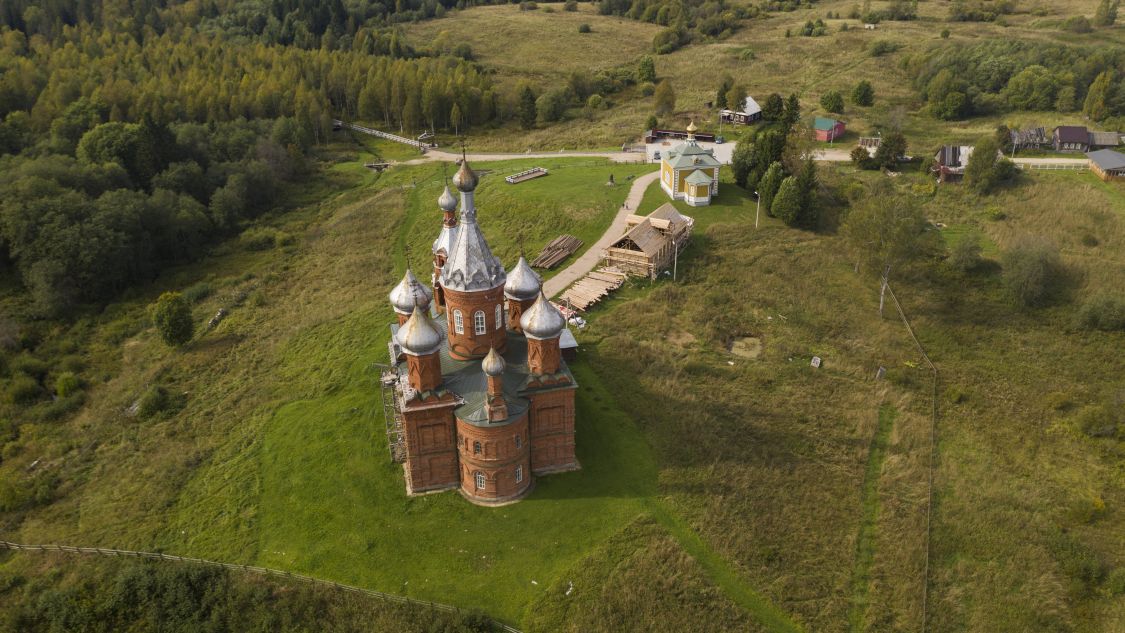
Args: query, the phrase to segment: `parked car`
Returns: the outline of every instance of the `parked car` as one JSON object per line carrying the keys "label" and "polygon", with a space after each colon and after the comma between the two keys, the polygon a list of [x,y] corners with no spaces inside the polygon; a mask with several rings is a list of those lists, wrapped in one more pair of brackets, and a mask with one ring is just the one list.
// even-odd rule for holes
{"label": "parked car", "polygon": [[717,144],[722,144],[725,142],[725,138],[721,135],[716,137],[714,142]]}
{"label": "parked car", "polygon": [[653,154],[653,160],[660,160],[661,158],[661,152],[656,150]]}

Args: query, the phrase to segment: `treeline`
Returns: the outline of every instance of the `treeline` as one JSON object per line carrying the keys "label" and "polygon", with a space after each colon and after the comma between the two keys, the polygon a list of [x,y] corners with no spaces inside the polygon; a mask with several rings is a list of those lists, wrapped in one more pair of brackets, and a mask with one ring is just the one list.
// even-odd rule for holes
{"label": "treeline", "polygon": [[706,37],[719,38],[728,36],[738,29],[740,20],[756,16],[759,10],[756,6],[733,5],[724,0],[599,0],[597,7],[600,14],[620,16],[661,25],[668,27],[654,36],[653,47],[657,54],[669,53],[689,43],[696,37]]}
{"label": "treeline", "polygon": [[913,79],[913,85],[937,119],[955,120],[975,115],[1017,110],[1055,110],[1061,112],[1083,110],[1086,115],[1099,121],[1125,116],[1125,87],[1119,79],[1125,74],[1125,47],[1109,45],[1082,47],[1009,40],[991,40],[974,44],[946,45],[906,57],[903,63]]}
{"label": "treeline", "polygon": [[408,60],[373,60],[365,54],[237,44],[189,31],[180,36],[167,35],[140,43],[127,36],[81,27],[70,31],[69,37],[53,46],[31,42],[19,31],[4,31],[0,53],[0,117],[20,109],[28,112],[34,129],[43,131],[73,101],[82,95],[107,105],[110,120],[138,121],[146,114],[158,121],[226,121],[241,118],[294,117],[319,140],[331,125],[330,111],[353,117],[358,112],[359,93],[370,81],[388,85],[386,106],[399,122],[411,96],[421,102],[427,80],[447,98],[461,102],[466,122],[478,123],[492,119],[490,80],[469,63],[448,58]]}
{"label": "treeline", "polygon": [[[106,300],[134,283],[150,281],[163,267],[199,258],[209,241],[233,231],[274,204],[280,183],[302,174],[304,149],[310,141],[293,119],[241,121],[207,125],[188,123],[170,127],[147,118],[140,124],[116,122],[95,123],[78,141],[74,155],[32,152],[0,158],[0,266],[14,266],[41,312],[60,315],[81,302]],[[67,112],[104,112],[106,107],[79,100]],[[57,136],[42,143],[61,143]]]}
{"label": "treeline", "polygon": [[95,562],[67,558],[52,568],[60,571],[76,566],[82,574],[48,574],[41,578],[30,579],[8,572],[0,574],[0,630],[27,633],[106,633],[118,631],[192,631],[202,633],[223,633],[243,631],[302,631],[329,630],[344,633],[358,633],[375,630],[393,630],[405,633],[487,633],[495,630],[486,616],[474,613],[444,614],[424,607],[390,604],[310,585],[282,583],[250,576],[236,576],[222,569],[194,565],[132,561]]}

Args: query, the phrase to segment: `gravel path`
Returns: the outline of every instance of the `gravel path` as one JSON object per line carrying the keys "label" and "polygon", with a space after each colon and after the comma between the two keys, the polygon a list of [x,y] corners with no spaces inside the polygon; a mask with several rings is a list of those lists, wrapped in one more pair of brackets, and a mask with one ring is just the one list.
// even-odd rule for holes
{"label": "gravel path", "polygon": [[649,185],[657,179],[660,171],[653,171],[634,180],[624,205],[620,208],[611,224],[599,240],[577,259],[543,284],[543,290],[548,297],[554,296],[593,269],[601,262],[603,251],[624,234],[627,216],[636,212]]}

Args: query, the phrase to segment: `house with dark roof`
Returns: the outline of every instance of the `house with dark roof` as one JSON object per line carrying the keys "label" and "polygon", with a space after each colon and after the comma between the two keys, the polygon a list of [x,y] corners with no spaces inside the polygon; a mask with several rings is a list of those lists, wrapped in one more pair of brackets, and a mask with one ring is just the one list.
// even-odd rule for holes
{"label": "house with dark roof", "polygon": [[974,150],[974,146],[965,146],[947,145],[941,147],[936,154],[933,170],[938,176],[939,182],[945,182],[962,177],[970,156]]}
{"label": "house with dark roof", "polygon": [[816,136],[816,140],[820,141],[831,142],[844,135],[845,131],[845,122],[836,119],[825,117],[816,117],[814,124],[814,128]]}
{"label": "house with dark roof", "polygon": [[1125,178],[1125,154],[1109,149],[1103,149],[1086,153],[1086,155],[1090,162],[1090,169],[1103,180],[1106,181]]}
{"label": "house with dark roof", "polygon": [[1089,143],[1090,139],[1088,131],[1085,126],[1058,126],[1053,130],[1052,145],[1054,150],[1061,152],[1085,152],[1089,150]]}
{"label": "house with dark roof", "polygon": [[747,96],[740,109],[724,109],[720,110],[720,117],[723,122],[747,125],[751,124],[761,119],[762,115],[762,110],[759,104],[752,97]]}

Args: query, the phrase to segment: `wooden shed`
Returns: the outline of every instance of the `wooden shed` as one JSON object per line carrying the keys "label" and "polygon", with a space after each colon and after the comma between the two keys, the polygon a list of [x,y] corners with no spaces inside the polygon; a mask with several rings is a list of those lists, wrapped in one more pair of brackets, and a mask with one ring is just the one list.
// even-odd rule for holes
{"label": "wooden shed", "polygon": [[694,223],[694,219],[683,215],[670,203],[666,203],[647,216],[628,215],[626,233],[606,250],[603,257],[606,265],[615,267],[628,274],[653,278],[661,271],[671,268],[675,257],[688,244]]}
{"label": "wooden shed", "polygon": [[1090,161],[1090,169],[1104,181],[1125,178],[1125,154],[1113,150],[1103,149],[1087,153],[1086,155]]}

